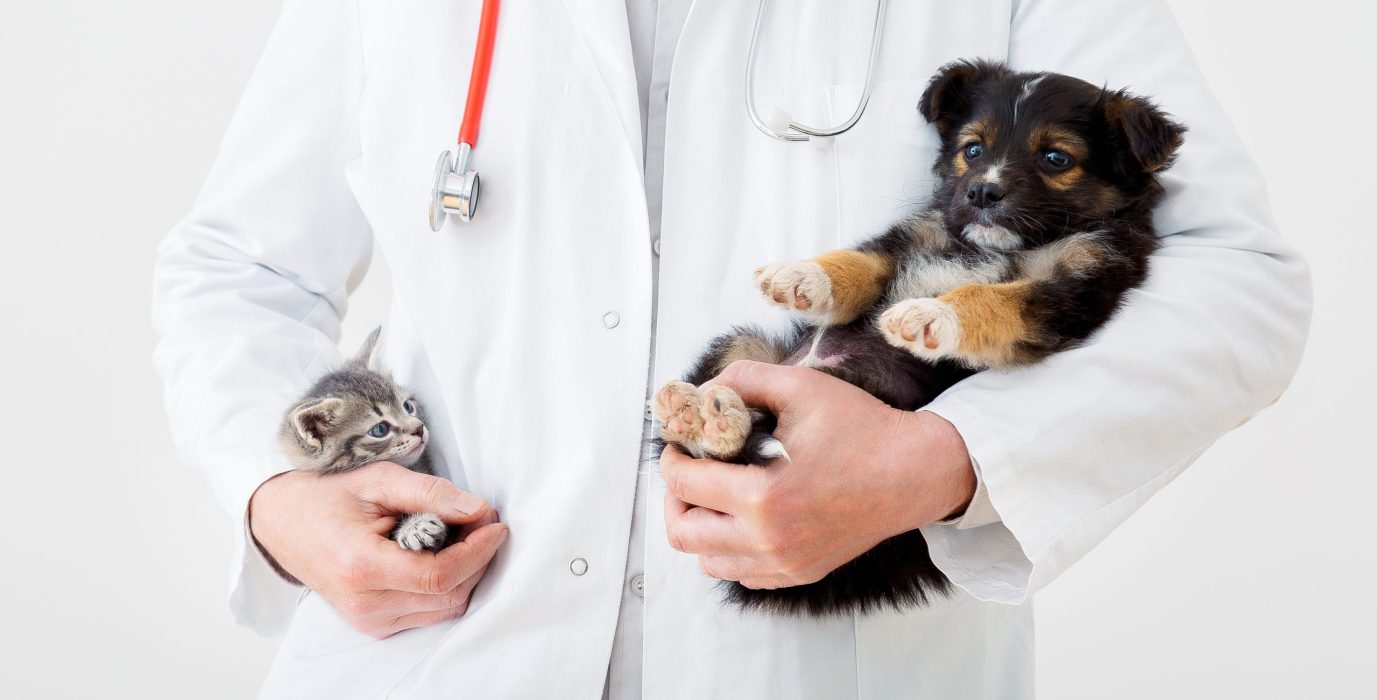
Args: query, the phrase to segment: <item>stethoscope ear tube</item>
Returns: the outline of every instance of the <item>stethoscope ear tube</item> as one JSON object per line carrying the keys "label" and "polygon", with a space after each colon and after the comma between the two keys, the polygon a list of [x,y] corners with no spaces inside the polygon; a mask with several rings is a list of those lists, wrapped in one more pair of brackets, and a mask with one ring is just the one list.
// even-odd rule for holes
{"label": "stethoscope ear tube", "polygon": [[432,230],[438,232],[443,226],[447,214],[453,214],[466,223],[472,220],[477,210],[480,191],[480,179],[476,170],[468,167],[477,141],[493,54],[500,0],[484,0],[463,117],[459,131],[457,152],[443,151],[436,163],[429,210],[429,223]]}
{"label": "stethoscope ear tube", "polygon": [[828,139],[849,131],[861,118],[867,107],[874,84],[874,79],[882,44],[884,22],[888,0],[877,0],[872,38],[863,91],[850,118],[838,125],[830,127],[811,127],[795,121],[785,112],[776,106],[768,121],[761,116],[755,103],[755,82],[756,64],[763,35],[769,0],[760,0],[749,46],[745,85],[745,100],[748,115],[753,125],[761,132],[772,138],[785,141],[807,141],[813,139]]}

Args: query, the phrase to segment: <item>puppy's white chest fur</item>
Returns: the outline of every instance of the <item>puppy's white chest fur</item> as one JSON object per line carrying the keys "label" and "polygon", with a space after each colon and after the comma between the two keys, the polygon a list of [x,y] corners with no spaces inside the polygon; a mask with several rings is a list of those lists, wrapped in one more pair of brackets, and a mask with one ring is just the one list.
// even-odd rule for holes
{"label": "puppy's white chest fur", "polygon": [[1006,278],[1011,268],[1009,258],[1000,257],[978,262],[941,257],[924,256],[909,258],[898,269],[890,289],[891,300],[937,297],[963,285],[996,283]]}

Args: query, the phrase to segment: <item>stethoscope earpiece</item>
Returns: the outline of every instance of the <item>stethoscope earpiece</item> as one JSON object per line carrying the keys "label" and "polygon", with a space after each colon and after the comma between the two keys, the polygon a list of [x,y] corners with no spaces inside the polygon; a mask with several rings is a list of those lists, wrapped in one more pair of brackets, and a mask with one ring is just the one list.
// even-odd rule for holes
{"label": "stethoscope earpiece", "polygon": [[471,149],[467,143],[460,143],[458,156],[447,150],[442,152],[436,164],[429,211],[429,221],[432,231],[440,231],[448,214],[457,215],[462,222],[469,223],[477,212],[480,192],[480,179],[476,170],[467,168]]}

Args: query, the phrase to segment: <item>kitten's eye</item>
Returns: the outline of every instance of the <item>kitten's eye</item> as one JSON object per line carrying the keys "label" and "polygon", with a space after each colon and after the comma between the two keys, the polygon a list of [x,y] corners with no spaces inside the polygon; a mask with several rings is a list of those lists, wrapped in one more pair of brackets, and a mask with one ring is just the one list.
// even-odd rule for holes
{"label": "kitten's eye", "polygon": [[968,145],[964,148],[965,157],[969,160],[974,160],[980,157],[984,152],[984,146],[980,143],[976,142]]}
{"label": "kitten's eye", "polygon": [[1072,163],[1071,157],[1065,153],[1057,150],[1053,150],[1045,153],[1042,159],[1047,166],[1055,170],[1063,170],[1069,167]]}
{"label": "kitten's eye", "polygon": [[402,406],[406,413],[413,415],[416,413],[416,405],[414,401],[410,399],[408,399],[403,402]]}
{"label": "kitten's eye", "polygon": [[391,430],[391,426],[385,422],[381,422],[371,427],[367,434],[371,437],[376,438],[382,438],[387,436]]}

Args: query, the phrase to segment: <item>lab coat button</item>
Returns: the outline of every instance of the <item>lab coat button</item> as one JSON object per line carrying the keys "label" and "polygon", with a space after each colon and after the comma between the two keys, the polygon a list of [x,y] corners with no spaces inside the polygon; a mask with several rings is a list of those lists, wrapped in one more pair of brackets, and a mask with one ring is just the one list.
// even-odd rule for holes
{"label": "lab coat button", "polygon": [[620,317],[618,313],[614,311],[608,311],[602,318],[603,323],[606,328],[612,329],[618,326],[620,321]]}
{"label": "lab coat button", "polygon": [[582,576],[588,571],[588,564],[587,560],[581,557],[579,557],[572,560],[569,565],[571,573],[576,576]]}
{"label": "lab coat button", "polygon": [[644,599],[645,591],[645,581],[643,575],[638,574],[631,579],[630,586],[633,594]]}
{"label": "lab coat button", "polygon": [[653,253],[658,257],[661,253],[661,239],[657,237],[652,244]]}

